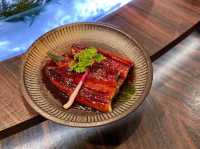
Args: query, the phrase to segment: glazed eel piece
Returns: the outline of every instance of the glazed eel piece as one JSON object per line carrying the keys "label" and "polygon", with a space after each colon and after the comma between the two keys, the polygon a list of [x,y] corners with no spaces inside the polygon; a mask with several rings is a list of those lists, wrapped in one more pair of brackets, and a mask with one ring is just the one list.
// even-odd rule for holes
{"label": "glazed eel piece", "polygon": [[[90,107],[103,112],[108,112],[112,111],[111,103],[113,97],[117,91],[123,83],[126,78],[130,68],[133,66],[133,62],[127,59],[123,58],[116,54],[114,54],[106,50],[102,49],[98,49],[98,52],[104,55],[106,59],[99,63],[96,63],[92,65],[82,87],[79,92],[75,100],[79,103]],[[62,62],[56,63],[51,60],[47,62],[47,63],[43,69],[43,77],[48,80],[48,82],[55,87],[61,92],[69,96],[71,95],[79,82],[83,74],[77,73],[69,70],[69,65],[70,61],[75,54],[86,48],[85,46],[81,45],[73,45],[71,49],[71,55],[64,54],[65,58]]]}

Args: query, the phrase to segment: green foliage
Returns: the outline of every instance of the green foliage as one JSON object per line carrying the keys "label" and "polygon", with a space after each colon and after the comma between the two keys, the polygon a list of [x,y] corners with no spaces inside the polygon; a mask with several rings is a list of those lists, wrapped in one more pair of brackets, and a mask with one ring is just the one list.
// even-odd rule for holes
{"label": "green foliage", "polygon": [[53,61],[57,62],[65,59],[64,58],[63,56],[58,56],[60,55],[55,54],[52,52],[48,51],[47,54]]}
{"label": "green foliage", "polygon": [[81,73],[85,71],[86,71],[87,68],[96,62],[100,62],[106,58],[101,54],[98,54],[96,48],[92,48],[94,47],[90,48],[87,48],[84,50],[78,53],[74,56],[74,63],[70,66],[71,70],[75,71],[76,72]]}

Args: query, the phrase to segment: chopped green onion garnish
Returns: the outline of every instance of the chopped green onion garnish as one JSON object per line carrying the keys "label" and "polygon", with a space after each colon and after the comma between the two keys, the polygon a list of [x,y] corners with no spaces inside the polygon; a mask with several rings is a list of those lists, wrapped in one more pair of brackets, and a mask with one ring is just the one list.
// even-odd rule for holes
{"label": "chopped green onion garnish", "polygon": [[56,54],[52,52],[48,51],[47,54],[52,60],[56,62],[64,60],[64,57]]}

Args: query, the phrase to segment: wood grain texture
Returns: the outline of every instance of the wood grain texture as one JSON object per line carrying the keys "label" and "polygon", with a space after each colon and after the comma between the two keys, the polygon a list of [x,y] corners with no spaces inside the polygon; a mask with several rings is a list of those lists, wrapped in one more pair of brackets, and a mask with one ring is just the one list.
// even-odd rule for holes
{"label": "wood grain texture", "polygon": [[24,121],[25,119],[29,119],[31,117],[35,117],[37,114],[29,107],[27,108],[28,104],[27,107],[24,103],[24,100],[22,95],[20,91],[20,81],[19,83],[20,77],[20,73],[21,59],[19,56],[18,58],[14,58],[10,60],[3,62],[0,63],[0,100],[0,106],[1,110],[0,119],[0,131],[13,126]]}
{"label": "wood grain texture", "polygon": [[[102,21],[117,26],[133,36],[137,40],[142,44],[152,57],[169,45],[174,45],[178,38],[183,37],[184,33],[192,30],[198,23],[200,19],[200,0],[167,0],[134,0],[118,11],[111,15],[101,20]],[[26,108],[23,98],[19,89],[19,70],[21,62],[21,58],[15,58],[10,60],[0,63],[0,86],[1,90],[0,91],[1,103],[2,111],[0,115],[0,132],[7,130],[12,127],[16,126],[20,126],[20,124],[27,122],[32,122],[30,121],[38,115],[35,112],[30,110],[30,108]]]}
{"label": "wood grain texture", "polygon": [[36,149],[51,148],[65,149],[68,148],[72,149],[75,148],[91,149],[98,148],[96,149],[108,148],[127,149],[131,148],[144,149],[150,148],[151,149],[200,149],[200,89],[200,34],[194,33],[181,43],[160,58],[154,62],[154,82],[150,93],[144,104],[134,113],[122,120],[107,126],[84,129],[67,127],[59,125],[49,121],[44,122],[38,125],[12,136],[5,139],[0,142],[2,148],[10,148],[14,147],[22,149],[32,148]]}
{"label": "wood grain texture", "polygon": [[108,16],[101,20],[104,22],[109,23],[114,25],[125,31],[134,37],[137,41],[143,45],[145,49],[149,52],[150,55],[153,55],[172,43],[172,41],[176,40],[186,33],[190,29],[195,25],[199,23],[200,19],[200,1],[188,0],[135,0],[125,6],[115,13]]}

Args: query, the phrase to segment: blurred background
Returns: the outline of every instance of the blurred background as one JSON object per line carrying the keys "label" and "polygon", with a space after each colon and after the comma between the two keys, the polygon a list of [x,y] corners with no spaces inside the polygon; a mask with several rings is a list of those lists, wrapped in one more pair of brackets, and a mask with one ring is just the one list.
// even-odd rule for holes
{"label": "blurred background", "polygon": [[32,42],[40,36],[46,32],[58,26],[69,23],[89,21],[90,22],[94,22],[100,19],[106,15],[116,10],[129,2],[131,0],[114,0],[110,1],[104,0],[58,0],[0,0],[0,61],[19,55],[25,52]]}

